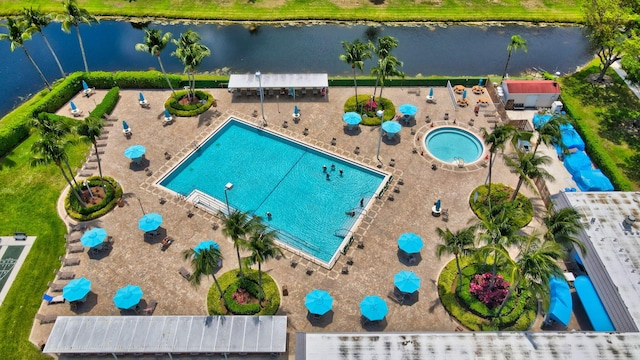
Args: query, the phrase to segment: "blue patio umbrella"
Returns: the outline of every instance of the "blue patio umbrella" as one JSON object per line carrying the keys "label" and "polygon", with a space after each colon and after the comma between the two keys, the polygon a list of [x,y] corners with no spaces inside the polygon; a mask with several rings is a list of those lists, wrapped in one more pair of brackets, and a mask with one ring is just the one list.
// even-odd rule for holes
{"label": "blue patio umbrella", "polygon": [[161,215],[157,213],[150,213],[145,215],[139,220],[138,224],[140,230],[147,232],[154,231],[162,224],[163,220]]}
{"label": "blue patio umbrella", "polygon": [[122,123],[124,131],[125,130],[129,129],[129,126],[126,121],[123,120]]}
{"label": "blue patio umbrella", "polygon": [[295,105],[294,108],[294,115],[298,115],[299,113],[299,109],[297,105]]}
{"label": "blue patio umbrella", "polygon": [[441,205],[441,201],[442,200],[438,199],[435,204],[435,209],[436,211],[440,211]]}
{"label": "blue patio umbrella", "polygon": [[388,307],[386,303],[383,299],[378,296],[366,296],[360,304],[361,314],[369,320],[374,321],[382,320],[388,312]]}
{"label": "blue patio umbrella", "polygon": [[201,241],[194,249],[194,252],[199,254],[201,252],[199,251],[207,250],[211,248],[215,249],[220,250],[220,248],[219,244],[218,244],[212,240]]}
{"label": "blue patio umbrella", "polygon": [[145,102],[145,99],[142,92],[139,92],[139,101],[141,102]]}
{"label": "blue patio umbrella", "polygon": [[171,116],[170,112],[166,109],[164,111],[164,117],[167,118],[171,118]]}
{"label": "blue patio umbrella", "polygon": [[413,233],[404,233],[399,237],[398,241],[398,245],[401,250],[409,254],[416,253],[420,252],[420,251],[423,246],[423,242],[420,236]]}
{"label": "blue patio umbrella", "polygon": [[84,233],[80,240],[83,246],[92,247],[98,246],[103,243],[107,235],[106,229],[96,227]]}
{"label": "blue patio umbrella", "polygon": [[414,273],[406,270],[402,270],[394,275],[394,284],[401,292],[406,293],[413,293],[420,288],[420,278]]}
{"label": "blue patio umbrella", "polygon": [[70,106],[72,111],[77,111],[77,107],[73,101],[70,101]]}
{"label": "blue patio umbrella", "polygon": [[305,306],[310,313],[318,315],[323,315],[327,313],[332,308],[333,300],[331,296],[327,291],[316,289],[306,295],[305,300]]}
{"label": "blue patio umbrella", "polygon": [[118,289],[113,299],[114,303],[117,308],[124,309],[130,309],[137,305],[140,301],[143,295],[143,292],[139,286],[129,284],[122,288]]}
{"label": "blue patio umbrella", "polygon": [[357,125],[362,121],[362,119],[361,115],[355,112],[347,112],[343,114],[343,121],[350,126]]}
{"label": "blue patio umbrella", "polygon": [[91,289],[91,281],[83,277],[80,278],[71,280],[63,289],[63,298],[69,301],[82,301],[87,295]]}
{"label": "blue patio umbrella", "polygon": [[410,116],[414,116],[417,112],[417,108],[415,105],[409,104],[401,104],[398,109],[402,114]]}
{"label": "blue patio umbrella", "polygon": [[384,121],[382,125],[382,129],[389,134],[395,134],[399,132],[400,132],[402,127],[400,123],[396,121]]}
{"label": "blue patio umbrella", "polygon": [[85,82],[87,81],[82,80],[83,90],[87,91],[88,89],[89,91],[89,87],[87,83]]}
{"label": "blue patio umbrella", "polygon": [[127,158],[132,159],[136,159],[141,157],[145,154],[146,150],[146,148],[142,145],[133,145],[124,150],[124,154]]}
{"label": "blue patio umbrella", "polygon": [[465,99],[467,95],[467,91],[465,89],[462,94],[462,98]]}

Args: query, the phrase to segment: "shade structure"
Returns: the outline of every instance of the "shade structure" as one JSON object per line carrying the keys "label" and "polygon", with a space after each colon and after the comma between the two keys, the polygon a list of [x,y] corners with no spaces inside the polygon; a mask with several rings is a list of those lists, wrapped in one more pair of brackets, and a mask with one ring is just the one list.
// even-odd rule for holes
{"label": "shade structure", "polygon": [[327,291],[315,289],[306,295],[305,300],[305,306],[310,313],[318,315],[323,315],[327,313],[332,308],[333,300],[331,296]]}
{"label": "shade structure", "polygon": [[122,123],[123,129],[125,130],[129,129],[129,126],[127,122],[123,120]]}
{"label": "shade structure", "polygon": [[129,284],[122,288],[118,289],[113,299],[114,303],[118,308],[123,309],[130,309],[137,305],[140,301],[143,295],[143,292],[139,286]]}
{"label": "shade structure", "polygon": [[406,270],[402,270],[394,275],[394,284],[401,292],[406,293],[413,293],[420,288],[420,278],[414,273]]}
{"label": "shade structure", "polygon": [[77,111],[77,107],[73,101],[70,101],[70,106],[72,111]]}
{"label": "shade structure", "polygon": [[142,92],[139,92],[139,101],[141,102],[145,102],[145,100],[144,96]]}
{"label": "shade structure", "polygon": [[360,114],[355,112],[347,112],[343,114],[343,120],[347,125],[352,126],[358,125],[362,120],[362,118]]}
{"label": "shade structure", "polygon": [[213,248],[219,250],[220,248],[219,244],[218,244],[212,240],[201,241],[194,249],[194,252],[199,254],[201,251],[206,250]]}
{"label": "shade structure", "polygon": [[88,83],[87,85],[86,81],[82,80],[83,90],[89,90]]}
{"label": "shade structure", "polygon": [[389,134],[395,134],[399,132],[400,132],[402,127],[400,123],[396,121],[386,121],[382,123],[382,129]]}
{"label": "shade structure", "polygon": [[96,227],[84,233],[80,239],[83,246],[92,247],[98,246],[103,243],[107,235],[106,229]]}
{"label": "shade structure", "polygon": [[372,321],[377,321],[381,320],[385,317],[388,312],[388,307],[386,303],[383,299],[378,296],[366,296],[360,304],[361,314],[369,320]]}
{"label": "shade structure", "polygon": [[416,106],[412,104],[401,104],[398,109],[402,114],[410,116],[414,116],[417,112],[417,110],[418,110]]}
{"label": "shade structure", "polygon": [[139,220],[138,224],[140,230],[147,232],[156,230],[162,223],[163,220],[161,215],[157,213],[150,213],[145,215]]}
{"label": "shade structure", "polygon": [[79,301],[85,298],[91,289],[91,281],[83,277],[76,279],[72,280],[63,288],[63,297],[68,301]]}
{"label": "shade structure", "polygon": [[146,148],[142,145],[133,145],[124,150],[124,154],[127,158],[132,159],[136,159],[141,157],[145,154],[146,150]]}
{"label": "shade structure", "polygon": [[399,237],[398,241],[398,245],[401,250],[409,254],[416,253],[420,252],[423,246],[423,242],[420,236],[413,233],[404,233]]}

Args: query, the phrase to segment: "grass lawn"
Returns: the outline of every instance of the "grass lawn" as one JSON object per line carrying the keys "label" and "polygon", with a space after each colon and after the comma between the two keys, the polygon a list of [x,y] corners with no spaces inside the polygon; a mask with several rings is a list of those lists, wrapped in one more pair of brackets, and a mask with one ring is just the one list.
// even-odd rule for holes
{"label": "grass lawn", "polygon": [[[197,1],[167,0],[150,1],[146,0],[78,0],[79,6],[98,16],[111,16],[122,17],[184,19],[252,21],[307,20],[328,20],[361,21],[365,18],[369,21],[391,22],[398,21],[512,21],[576,23],[582,21],[582,1],[574,0],[529,3],[512,0],[493,2],[478,0],[463,1],[459,0],[424,2],[411,2],[404,0],[373,0],[367,1],[345,0],[235,0],[231,1],[201,0]],[[0,15],[16,14],[24,7],[39,7],[46,12],[62,11],[61,1],[42,0],[22,1],[0,0]]]}
{"label": "grass lawn", "polygon": [[[21,359],[29,359],[50,358],[43,355],[28,340],[35,314],[41,303],[43,294],[47,288],[47,282],[52,280],[54,269],[61,267],[57,258],[64,253],[64,235],[66,231],[64,224],[57,215],[56,208],[57,200],[66,183],[58,168],[54,165],[31,167],[29,163],[33,155],[30,150],[32,143],[36,140],[36,136],[31,136],[4,158],[0,159],[0,234],[11,235],[15,231],[24,231],[31,236],[36,235],[37,239],[3,303],[0,307],[0,353],[2,358]],[[88,145],[80,143],[67,151],[72,166],[78,166],[88,150]]]}

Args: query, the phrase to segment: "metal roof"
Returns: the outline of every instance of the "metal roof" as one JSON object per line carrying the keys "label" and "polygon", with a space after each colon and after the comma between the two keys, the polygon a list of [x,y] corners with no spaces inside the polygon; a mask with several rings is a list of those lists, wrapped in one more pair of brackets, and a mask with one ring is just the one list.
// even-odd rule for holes
{"label": "metal roof", "polygon": [[124,354],[159,353],[284,353],[286,349],[286,336],[287,316],[64,316],[57,318],[43,352],[50,354],[78,354],[113,353]]}
{"label": "metal roof", "polygon": [[414,359],[437,359],[441,360],[490,359],[528,360],[539,359],[549,360],[554,359],[577,359],[582,360],[599,359],[630,359],[640,357],[640,333],[628,333],[624,334],[600,332],[459,332],[437,333],[397,333],[378,332],[374,333],[296,333],[296,360],[357,359],[377,360]]}
{"label": "metal roof", "polygon": [[253,74],[231,74],[229,79],[228,88],[233,89],[243,88],[256,89],[260,87],[260,81],[263,88],[317,88],[328,87],[328,75],[326,74],[313,73],[309,74],[261,74],[261,78],[259,82],[257,75],[252,73]]}
{"label": "metal roof", "polygon": [[578,237],[587,247],[587,254],[579,254],[584,266],[617,331],[637,331],[640,327],[640,222],[624,223],[625,219],[630,215],[640,220],[640,192],[572,192],[555,195],[553,200],[557,207],[563,208],[569,206],[573,207],[581,214],[584,227]]}
{"label": "metal roof", "polygon": [[503,82],[507,88],[507,92],[511,94],[537,94],[544,93],[557,94],[561,93],[559,85],[556,81],[550,80],[506,80]]}

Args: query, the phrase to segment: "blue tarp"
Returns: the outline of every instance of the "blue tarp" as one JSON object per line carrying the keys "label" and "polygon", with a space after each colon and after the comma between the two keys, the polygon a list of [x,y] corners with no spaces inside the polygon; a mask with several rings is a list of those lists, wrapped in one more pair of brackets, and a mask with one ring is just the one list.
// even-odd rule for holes
{"label": "blue tarp", "polygon": [[585,148],[585,144],[580,136],[572,126],[571,128],[567,128],[561,131],[562,141],[566,148],[571,149],[575,148],[582,152]]}
{"label": "blue tarp", "polygon": [[583,151],[580,151],[564,156],[564,165],[571,175],[574,175],[580,171],[585,170],[592,169],[592,164],[590,159],[588,155]]}
{"label": "blue tarp", "polygon": [[586,170],[583,170],[573,175],[573,179],[579,187],[581,191],[613,191],[614,188],[609,179],[603,174],[601,170],[597,169],[590,169]]}
{"label": "blue tarp", "polygon": [[565,280],[556,277],[552,277],[549,283],[550,287],[550,304],[547,314],[553,320],[559,322],[566,326],[569,324],[572,311],[572,300],[569,286]]}
{"label": "blue tarp", "polygon": [[535,114],[532,120],[535,128],[537,129],[541,126],[543,125],[550,120],[553,116],[552,114],[544,114],[546,115]]}
{"label": "blue tarp", "polygon": [[592,325],[595,331],[615,331],[615,328],[612,323],[610,318],[607,313],[589,277],[582,275],[576,278],[574,282],[574,286]]}

